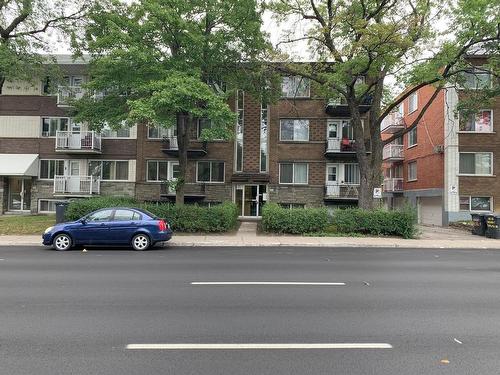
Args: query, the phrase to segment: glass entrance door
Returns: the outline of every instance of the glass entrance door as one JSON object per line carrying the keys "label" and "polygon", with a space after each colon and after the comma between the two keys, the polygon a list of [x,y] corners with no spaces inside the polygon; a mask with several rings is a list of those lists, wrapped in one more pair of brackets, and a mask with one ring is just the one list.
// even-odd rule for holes
{"label": "glass entrance door", "polygon": [[261,215],[262,206],[265,204],[265,195],[267,191],[267,185],[237,185],[235,189],[235,202],[238,207],[240,211],[240,216],[247,217],[260,217]]}
{"label": "glass entrance door", "polygon": [[9,178],[8,187],[9,191],[8,208],[9,211],[29,211],[31,203],[31,179],[15,178]]}

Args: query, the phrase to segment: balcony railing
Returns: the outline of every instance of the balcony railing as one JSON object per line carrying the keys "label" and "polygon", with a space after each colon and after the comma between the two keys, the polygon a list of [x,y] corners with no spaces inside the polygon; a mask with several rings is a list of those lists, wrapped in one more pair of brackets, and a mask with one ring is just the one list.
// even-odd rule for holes
{"label": "balcony railing", "polygon": [[168,141],[168,148],[171,150],[178,150],[178,140],[176,136],[171,136],[173,137],[164,137],[164,139],[167,143]]}
{"label": "balcony railing", "polygon": [[403,145],[393,144],[389,144],[383,147],[383,160],[404,160]]}
{"label": "balcony railing", "polygon": [[54,178],[54,194],[64,194],[87,195],[100,194],[100,180],[92,176],[74,176],[56,175]]}
{"label": "balcony railing", "polygon": [[382,132],[389,133],[395,133],[400,130],[404,129],[404,120],[402,115],[398,112],[392,112],[384,118],[381,126]]}
{"label": "balcony railing", "polygon": [[383,188],[384,192],[402,192],[403,190],[403,178],[385,178],[383,184]]}
{"label": "balcony railing", "polygon": [[325,198],[332,198],[357,199],[359,195],[358,188],[359,190],[359,184],[339,183],[327,183],[325,187]]}
{"label": "balcony railing", "polygon": [[60,86],[58,90],[57,99],[57,104],[60,106],[65,106],[69,105],[69,101],[73,99],[77,99],[76,100],[80,99],[84,96],[85,92],[85,91],[82,87],[78,86]]}
{"label": "balcony railing", "polygon": [[327,140],[326,151],[327,153],[338,152],[355,152],[355,141],[347,138],[341,139],[332,138]]}
{"label": "balcony railing", "polygon": [[56,151],[60,151],[91,152],[101,152],[101,135],[93,131],[56,131]]}

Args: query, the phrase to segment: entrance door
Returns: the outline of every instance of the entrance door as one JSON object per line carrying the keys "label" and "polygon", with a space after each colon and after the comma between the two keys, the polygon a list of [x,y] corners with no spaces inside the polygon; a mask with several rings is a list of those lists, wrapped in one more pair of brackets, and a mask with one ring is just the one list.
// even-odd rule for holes
{"label": "entrance door", "polygon": [[8,207],[9,211],[29,211],[31,203],[31,179],[17,178],[9,178],[9,186],[8,184],[9,194]]}
{"label": "entrance door", "polygon": [[237,185],[235,192],[235,202],[240,210],[240,215],[244,217],[260,217],[261,215],[262,207],[265,203],[265,195],[267,191],[267,185]]}

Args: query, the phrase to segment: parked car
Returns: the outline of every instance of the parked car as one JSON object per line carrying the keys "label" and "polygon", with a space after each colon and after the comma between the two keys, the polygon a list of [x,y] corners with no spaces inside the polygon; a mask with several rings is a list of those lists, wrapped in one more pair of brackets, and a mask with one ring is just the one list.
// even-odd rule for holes
{"label": "parked car", "polygon": [[169,241],[172,236],[172,230],[166,221],[145,210],[133,208],[118,207],[97,210],[76,221],[57,224],[47,229],[42,236],[44,245],[51,246],[56,250],[63,251],[68,250],[75,246],[86,245],[129,245],[135,250],[146,250],[157,243]]}

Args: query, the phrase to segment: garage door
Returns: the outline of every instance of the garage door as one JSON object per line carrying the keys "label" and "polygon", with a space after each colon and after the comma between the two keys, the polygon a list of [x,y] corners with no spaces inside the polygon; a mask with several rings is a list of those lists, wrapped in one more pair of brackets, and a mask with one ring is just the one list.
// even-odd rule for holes
{"label": "garage door", "polygon": [[442,226],[442,197],[421,197],[420,200],[420,216],[419,220],[421,224]]}

